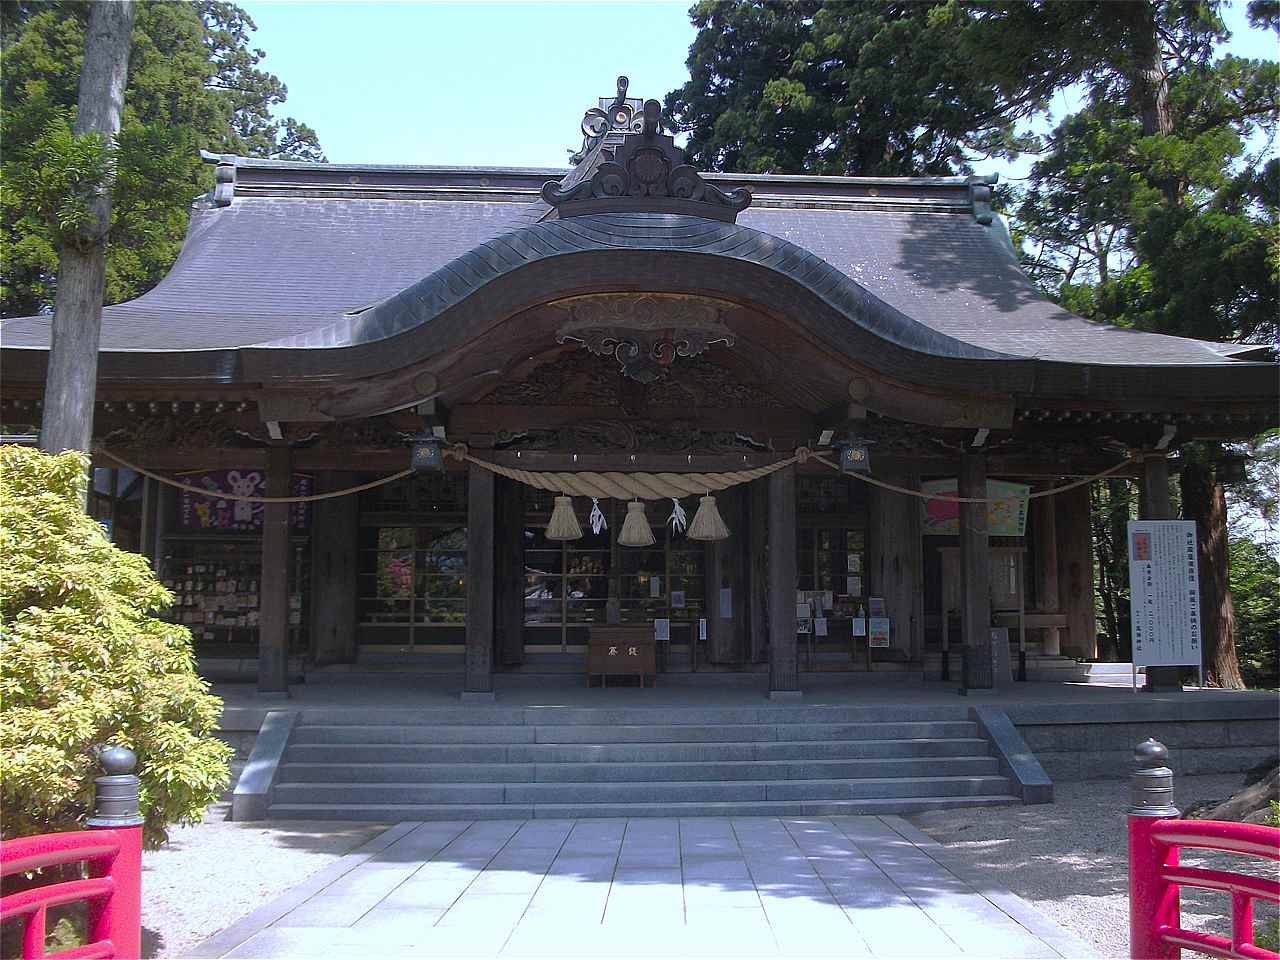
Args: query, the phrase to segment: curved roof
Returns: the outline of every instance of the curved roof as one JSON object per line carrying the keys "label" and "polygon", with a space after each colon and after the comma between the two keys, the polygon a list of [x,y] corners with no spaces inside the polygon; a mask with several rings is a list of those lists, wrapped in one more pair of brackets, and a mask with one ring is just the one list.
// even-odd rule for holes
{"label": "curved roof", "polygon": [[[1002,225],[978,223],[970,205],[942,199],[944,188],[967,199],[965,183],[887,182],[879,191],[848,182],[834,178],[754,178],[757,204],[740,214],[737,225],[660,214],[577,217],[566,220],[541,220],[549,210],[534,198],[546,171],[468,171],[469,183],[505,182],[503,189],[441,186],[400,197],[384,184],[376,195],[349,186],[361,177],[321,165],[292,165],[287,173],[311,177],[307,186],[241,188],[229,206],[201,205],[194,211],[184,247],[170,274],[143,297],[103,309],[103,352],[203,351],[253,346],[338,346],[347,337],[387,336],[408,318],[429,319],[413,298],[458,296],[489,272],[574,249],[671,250],[750,260],[798,277],[855,322],[912,349],[953,357],[1038,359],[1074,363],[1150,366],[1224,364],[1238,347],[1115,328],[1086,321],[1044,299],[1021,271]],[[0,322],[0,339],[4,348],[47,348],[50,318],[42,316]],[[258,174],[277,176],[284,167],[261,164]],[[404,176],[371,169],[365,178]],[[528,191],[511,186],[523,179],[535,185]]]}

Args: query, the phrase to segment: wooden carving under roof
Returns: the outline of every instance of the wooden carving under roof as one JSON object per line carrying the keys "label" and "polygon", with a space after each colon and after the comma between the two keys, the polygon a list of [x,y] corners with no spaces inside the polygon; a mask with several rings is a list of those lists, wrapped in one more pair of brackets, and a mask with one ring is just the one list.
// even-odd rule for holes
{"label": "wooden carving under roof", "polygon": [[495,448],[500,449],[523,450],[557,450],[583,452],[712,453],[758,452],[771,450],[773,445],[768,439],[728,430],[707,429],[692,421],[680,421],[588,419],[555,428],[535,428],[524,431],[499,431],[495,436]]}
{"label": "wooden carving under roof", "polygon": [[578,342],[593,355],[615,357],[625,377],[647,384],[665,378],[676,359],[697,357],[714,344],[734,345],[736,336],[721,320],[722,313],[733,305],[707,298],[656,294],[648,295],[610,294],[574,298],[556,304],[569,315],[556,331],[557,343]]}
{"label": "wooden carving under roof", "polygon": [[[537,367],[524,379],[504,382],[478,401],[485,404],[523,406],[568,405],[593,407],[608,406],[636,407],[621,372],[584,351],[572,351]],[[634,388],[640,391],[643,405],[652,407],[761,408],[779,409],[785,405],[777,398],[753,384],[741,382],[734,374],[704,357],[693,357],[684,361],[665,379]]]}

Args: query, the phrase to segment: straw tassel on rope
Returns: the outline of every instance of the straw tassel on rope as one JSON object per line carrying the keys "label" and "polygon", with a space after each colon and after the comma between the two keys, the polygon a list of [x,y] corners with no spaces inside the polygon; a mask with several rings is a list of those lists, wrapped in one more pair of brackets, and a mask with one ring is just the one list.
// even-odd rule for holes
{"label": "straw tassel on rope", "polygon": [[639,500],[633,500],[627,504],[627,512],[617,542],[622,546],[645,547],[653,545],[656,541],[644,512],[644,503]]}
{"label": "straw tassel on rope", "polygon": [[562,495],[554,497],[554,507],[546,531],[546,537],[550,540],[574,540],[582,538],[583,534],[581,527],[573,510],[571,497]]}
{"label": "straw tassel on rope", "polygon": [[693,540],[708,541],[717,541],[726,539],[731,535],[720,514],[714,497],[708,493],[700,498],[700,504],[688,531],[688,538]]}

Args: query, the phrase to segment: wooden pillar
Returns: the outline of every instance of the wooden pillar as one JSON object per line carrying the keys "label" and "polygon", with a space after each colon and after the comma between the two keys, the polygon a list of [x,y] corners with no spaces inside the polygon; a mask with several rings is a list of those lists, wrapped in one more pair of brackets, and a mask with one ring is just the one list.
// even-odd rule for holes
{"label": "wooden pillar", "polygon": [[495,475],[471,463],[468,468],[467,503],[468,501],[465,655],[464,701],[493,701],[494,596],[495,550]]}
{"label": "wooden pillar", "polygon": [[166,573],[164,561],[166,543],[177,509],[177,490],[168,484],[157,482],[156,501],[154,511],[154,531],[153,538],[155,551],[152,558],[153,571],[158,575]]}
{"label": "wooden pillar", "polygon": [[[1051,496],[1033,500],[1031,510],[1031,531],[1034,553],[1036,612],[1051,614],[1059,613],[1059,574],[1058,545],[1055,498]],[[1061,650],[1059,627],[1045,627],[1043,631],[1042,649],[1046,655],[1059,655]]]}
{"label": "wooden pillar", "polygon": [[[707,543],[705,595],[706,593],[708,628],[708,658],[712,663],[728,664],[740,662],[743,657],[743,626],[745,606],[743,602],[744,564],[744,548],[749,536],[743,508],[744,498],[741,488],[730,488],[716,494],[717,507],[730,531],[729,539]],[[731,601],[727,617],[721,607],[721,592],[729,589]]]}
{"label": "wooden pillar", "polygon": [[1066,635],[1062,640],[1062,650],[1068,656],[1089,660],[1097,655],[1097,624],[1095,602],[1093,557],[1091,527],[1091,505],[1088,484],[1053,496],[1057,542],[1059,606],[1066,619]]}
{"label": "wooden pillar", "polygon": [[151,561],[153,570],[158,570],[157,563],[159,547],[157,539],[157,518],[158,498],[160,482],[148,477],[142,477],[142,495],[140,507],[140,533],[139,552]]}
{"label": "wooden pillar", "polygon": [[[354,662],[356,655],[357,590],[357,543],[359,532],[359,513],[358,494],[313,502],[311,512],[312,582],[311,588],[310,633],[312,658],[317,665]],[[330,492],[356,485],[360,481],[356,473],[324,472],[317,479],[317,492]]]}
{"label": "wooden pillar", "polygon": [[1140,519],[1164,520],[1175,519],[1169,489],[1169,479],[1168,462],[1162,454],[1145,458],[1143,462],[1144,473],[1141,488]]}
{"label": "wooden pillar", "polygon": [[[960,609],[962,642],[967,646],[982,646],[988,641],[991,622],[990,595],[990,558],[987,505],[983,503],[960,503],[959,509],[960,581]],[[986,498],[986,456],[979,452],[965,452],[961,455],[957,494],[961,497]]]}
{"label": "wooden pillar", "polygon": [[495,576],[497,645],[502,665],[513,666],[522,663],[524,658],[523,632],[525,567],[524,544],[525,486],[521,482],[497,477],[496,486],[497,494],[496,559]]}
{"label": "wooden pillar", "polygon": [[[288,693],[288,633],[290,505],[285,503],[268,503],[263,506],[262,559],[260,579],[258,691],[262,693]],[[291,459],[288,447],[272,447],[267,450],[266,497],[287,497],[290,489]]]}
{"label": "wooden pillar", "polygon": [[[872,486],[868,492],[868,595],[883,597],[891,624],[891,644],[914,662],[923,659],[923,564],[920,502],[914,498]],[[899,471],[881,476],[887,481],[911,489],[919,489],[920,477],[913,471]]]}
{"label": "wooden pillar", "polygon": [[798,699],[800,695],[798,676],[796,606],[797,565],[796,546],[796,484],[794,467],[790,466],[768,475],[768,555],[769,689],[771,699]]}
{"label": "wooden pillar", "polygon": [[768,583],[766,534],[768,518],[768,480],[760,479],[747,484],[747,543],[745,597],[746,611],[745,616],[751,662],[764,662],[768,654],[768,629],[766,596]]}
{"label": "wooden pillar", "polygon": [[[1175,519],[1169,488],[1169,477],[1168,462],[1163,454],[1152,454],[1143,459],[1143,477],[1139,510],[1141,519],[1160,520]],[[1150,692],[1182,692],[1181,674],[1183,668],[1176,666],[1147,667],[1145,689]]]}

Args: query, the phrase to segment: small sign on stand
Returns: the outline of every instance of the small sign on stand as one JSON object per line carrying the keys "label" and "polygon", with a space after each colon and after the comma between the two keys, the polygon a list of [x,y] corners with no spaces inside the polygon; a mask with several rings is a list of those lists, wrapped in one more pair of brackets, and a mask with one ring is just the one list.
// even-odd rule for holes
{"label": "small sign on stand", "polygon": [[869,619],[869,646],[873,648],[890,648],[890,631],[891,623],[890,618],[882,616],[874,616]]}

